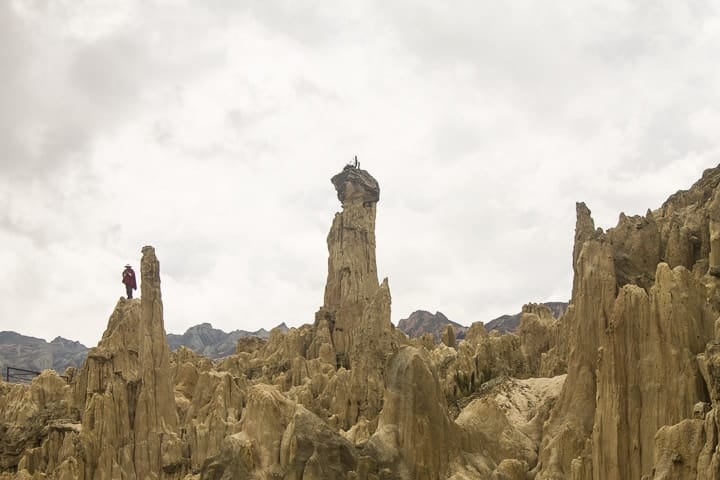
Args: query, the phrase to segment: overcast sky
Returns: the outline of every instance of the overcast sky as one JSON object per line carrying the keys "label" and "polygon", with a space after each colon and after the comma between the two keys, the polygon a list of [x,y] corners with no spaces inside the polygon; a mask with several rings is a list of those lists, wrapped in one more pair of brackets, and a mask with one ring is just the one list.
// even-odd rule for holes
{"label": "overcast sky", "polygon": [[377,214],[377,254],[380,277],[389,276],[394,324],[417,309],[441,312],[464,325],[518,312],[525,302],[568,301],[571,290],[571,254],[576,201],[586,201],[599,227],[615,226],[619,213],[641,214],[697,180],[704,169],[720,164],[720,11],[713,0],[452,1],[123,0],[1,0],[0,9],[0,329],[51,339],[58,335],[95,346],[123,289],[119,276],[127,261],[138,269],[142,245],[153,245],[160,260],[166,330],[177,334],[203,321],[225,331],[310,323],[322,301],[327,269],[326,234],[340,205],[329,179],[356,155],[381,186]]}

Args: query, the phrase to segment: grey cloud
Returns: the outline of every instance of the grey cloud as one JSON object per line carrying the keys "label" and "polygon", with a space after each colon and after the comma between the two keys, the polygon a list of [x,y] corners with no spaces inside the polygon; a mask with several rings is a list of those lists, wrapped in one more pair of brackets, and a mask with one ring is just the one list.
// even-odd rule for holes
{"label": "grey cloud", "polygon": [[281,113],[280,109],[274,107],[258,110],[260,111],[246,110],[236,108],[232,108],[226,112],[226,120],[228,124],[240,134],[245,134],[250,129],[265,120],[270,119],[275,115]]}
{"label": "grey cloud", "polygon": [[[637,151],[628,165],[629,170],[648,169],[657,169],[669,163],[680,160],[689,152],[700,152],[714,148],[714,142],[695,131],[689,123],[689,117],[693,112],[705,107],[710,107],[720,114],[720,101],[714,105],[708,105],[707,100],[695,99],[688,101],[689,95],[682,95],[683,100],[673,104],[659,111],[649,119],[649,124],[642,130]],[[720,125],[717,132],[720,133]]]}
{"label": "grey cloud", "polygon": [[319,98],[324,101],[331,102],[339,102],[340,98],[337,93],[329,89],[324,88],[306,77],[301,75],[293,83],[297,96],[300,97],[314,96]]}
{"label": "grey cloud", "polygon": [[[25,180],[47,178],[62,172],[69,163],[83,162],[92,138],[101,126],[116,122],[129,100],[126,93],[117,89],[104,92],[93,89],[93,81],[85,80],[92,69],[102,73],[105,69],[99,58],[76,59],[76,68],[82,68],[74,80],[83,79],[78,86],[73,85],[72,66],[65,64],[66,60],[83,51],[83,45],[54,31],[47,31],[40,35],[31,34],[31,26],[11,11],[6,11],[15,27],[9,31],[12,38],[2,42],[9,51],[4,57],[16,58],[22,56],[23,60],[2,68],[7,73],[10,85],[0,91],[1,101],[5,107],[0,114],[0,146],[4,154],[0,162],[0,169]],[[3,8],[10,9],[6,1]],[[112,62],[105,58],[105,65]],[[117,50],[115,56],[121,56]]]}
{"label": "grey cloud", "polygon": [[295,2],[291,0],[283,0],[276,2],[268,2],[261,0],[254,0],[239,2],[232,0],[210,0],[202,4],[220,18],[229,14],[251,16],[269,28],[310,47],[319,48],[329,46],[341,39],[346,32],[352,32],[355,25],[351,12],[347,7],[348,2],[323,2],[312,4]]}
{"label": "grey cloud", "polygon": [[68,68],[68,80],[81,110],[93,113],[93,117],[109,122],[127,107],[137,104],[144,85],[153,82],[158,73],[141,32],[131,30],[115,33],[98,41],[80,44],[72,56],[72,61]]}
{"label": "grey cloud", "polygon": [[486,133],[468,120],[463,122],[459,119],[449,119],[444,122],[440,123],[433,133],[434,143],[434,156],[438,158],[443,158],[450,162],[457,161],[465,155],[471,154],[477,151],[482,144],[488,140],[484,138]]}
{"label": "grey cloud", "polygon": [[[654,69],[685,58],[684,48],[698,53],[703,47],[694,43],[704,28],[709,28],[718,9],[699,1],[688,3],[690,13],[678,20],[675,10],[686,4],[675,2],[632,2],[619,10],[593,1],[558,4],[536,3],[526,8],[518,8],[510,3],[453,2],[452,6],[426,2],[395,3],[383,10],[398,40],[417,61],[418,75],[436,69],[452,69],[459,65],[473,70],[478,87],[517,109],[533,112],[540,128],[550,120],[563,122],[561,128],[573,127],[563,115],[565,108],[582,95],[608,95],[623,108],[622,93],[642,96],[644,87],[636,82],[645,78],[647,82],[677,83],[692,76],[692,71],[681,77],[672,74],[669,79],[662,69]],[[711,71],[699,57],[690,69]],[[705,89],[705,94],[718,90],[716,84]],[[707,43],[707,55],[715,50]],[[616,90],[606,91],[614,85]]]}
{"label": "grey cloud", "polygon": [[[98,135],[111,133],[144,106],[146,92],[158,87],[171,92],[175,90],[177,80],[185,81],[208,72],[223,61],[222,54],[198,41],[183,50],[181,55],[168,55],[161,43],[153,40],[154,33],[146,28],[121,26],[105,35],[90,39],[76,37],[63,30],[61,22],[52,23],[47,15],[72,16],[76,11],[58,12],[44,9],[42,3],[29,5],[40,20],[18,15],[10,2],[0,2],[0,41],[0,61],[3,65],[3,87],[0,91],[0,101],[3,105],[0,115],[0,169],[26,180],[50,177],[70,163],[85,165],[91,144]],[[193,28],[204,30],[203,25],[188,20],[188,35],[194,35]],[[163,20],[163,15],[148,6],[149,23],[154,16]]]}
{"label": "grey cloud", "polygon": [[[0,0],[0,60],[3,68],[0,121],[0,212],[0,235],[11,240],[19,265],[43,254],[49,265],[21,276],[39,292],[35,316],[42,317],[58,287],[42,275],[82,263],[88,270],[78,281],[77,313],[83,311],[87,292],[93,291],[103,320],[113,305],[102,302],[121,293],[115,269],[147,243],[155,244],[162,264],[168,323],[180,319],[188,326],[203,320],[241,329],[251,321],[266,327],[291,317],[307,323],[321,301],[327,263],[326,236],[339,205],[328,179],[356,154],[382,185],[376,232],[379,274],[390,277],[394,320],[418,308],[437,308],[463,324],[517,311],[525,301],[543,301],[569,285],[575,200],[585,200],[600,216],[642,203],[654,208],[661,202],[648,195],[622,191],[654,190],[689,150],[709,151],[718,86],[713,64],[700,62],[713,45],[694,44],[695,19],[675,25],[666,18],[643,20],[633,10],[612,12],[606,2],[507,4],[463,1],[446,5],[436,2],[299,4],[210,0],[171,8],[162,3],[136,2],[142,15],[92,40],[62,36],[68,19],[46,13],[47,31],[34,31]],[[659,49],[650,33],[665,30],[679,48]],[[8,191],[7,171],[27,171],[26,182]],[[698,128],[689,120],[700,108],[710,112]],[[28,301],[12,295],[9,300],[19,312]],[[125,188],[142,202],[124,204]],[[688,52],[687,73],[674,68]],[[53,257],[58,247],[66,246],[64,263]],[[627,151],[641,160],[635,168]],[[275,294],[284,303],[264,301]]]}
{"label": "grey cloud", "polygon": [[199,279],[204,277],[214,269],[218,260],[217,256],[214,252],[218,251],[217,247],[213,247],[209,242],[204,242],[193,236],[185,239],[171,242],[164,242],[160,246],[164,252],[162,270],[173,276],[177,281],[194,283]]}

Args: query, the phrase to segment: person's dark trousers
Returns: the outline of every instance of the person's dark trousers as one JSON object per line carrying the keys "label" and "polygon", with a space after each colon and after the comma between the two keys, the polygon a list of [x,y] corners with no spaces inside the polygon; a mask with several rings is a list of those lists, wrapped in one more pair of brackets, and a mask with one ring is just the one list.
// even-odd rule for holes
{"label": "person's dark trousers", "polygon": [[133,298],[132,293],[132,287],[126,285],[126,290],[128,300]]}

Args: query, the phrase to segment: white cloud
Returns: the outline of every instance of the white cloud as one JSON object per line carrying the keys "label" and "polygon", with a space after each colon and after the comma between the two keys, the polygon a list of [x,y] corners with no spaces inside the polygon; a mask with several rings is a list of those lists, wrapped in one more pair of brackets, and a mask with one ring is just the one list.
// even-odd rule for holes
{"label": "white cloud", "polygon": [[310,6],[293,3],[162,0],[117,2],[0,2],[0,69],[6,73],[0,85],[0,231],[3,266],[13,281],[0,287],[0,327],[47,338],[61,335],[94,345],[121,290],[119,271],[127,260],[137,265],[141,246],[154,244],[161,263],[167,330],[177,332],[204,321],[226,330],[268,328],[280,322],[309,323],[322,300],[327,258],[325,239],[338,203],[329,178],[356,154],[381,185],[377,232],[379,275],[390,277],[395,322],[416,309],[440,310],[462,324],[515,312],[527,301],[568,300],[575,201],[586,201],[603,229],[613,225],[620,211],[633,215],[658,206],[673,191],[691,186],[705,168],[718,164],[720,93],[717,70],[709,60],[720,46],[718,10],[710,2],[602,2],[589,0],[555,5],[518,1],[500,4],[335,2]]}

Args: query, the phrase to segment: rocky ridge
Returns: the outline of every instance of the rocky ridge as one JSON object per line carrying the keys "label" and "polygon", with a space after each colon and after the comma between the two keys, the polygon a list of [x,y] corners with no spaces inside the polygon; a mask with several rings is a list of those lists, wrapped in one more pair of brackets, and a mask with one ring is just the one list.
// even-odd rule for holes
{"label": "rocky ridge", "polygon": [[411,338],[419,337],[425,334],[431,335],[436,343],[440,341],[442,334],[448,325],[451,325],[454,330],[456,339],[463,339],[468,328],[458,323],[449,320],[443,313],[438,311],[434,314],[423,310],[417,310],[412,313],[406,318],[399,321],[397,327]]}
{"label": "rocky ridge", "polygon": [[118,301],[102,339],[79,370],[71,371],[67,381],[48,370],[29,385],[0,384],[0,479],[80,478],[265,479],[455,480],[478,479],[679,479],[720,478],[718,403],[720,399],[720,302],[715,274],[720,271],[720,168],[708,170],[690,190],[675,193],[661,208],[642,216],[621,216],[618,226],[607,231],[596,229],[588,208],[578,203],[574,251],[574,280],[570,306],[558,320],[545,304],[524,305],[516,332],[502,335],[475,322],[460,341],[451,325],[445,328],[438,343],[429,335],[411,339],[390,324],[391,294],[388,280],[378,281],[375,260],[375,218],[380,186],[366,171],[350,166],[332,179],[343,208],[334,218],[328,237],[328,274],[323,304],[312,323],[283,332],[275,328],[266,339],[240,338],[234,354],[215,362],[184,347],[170,353],[164,336],[159,266],[152,247],[143,248],[141,299]]}
{"label": "rocky ridge", "polygon": [[6,366],[21,368],[38,371],[46,369],[53,369],[60,373],[69,367],[80,367],[85,359],[88,349],[79,342],[58,337],[49,342],[43,339],[26,336],[10,331],[0,331],[0,371],[4,375]]}
{"label": "rocky ridge", "polygon": [[[213,328],[210,323],[203,323],[189,328],[182,335],[169,333],[167,335],[167,340],[171,351],[175,351],[181,347],[186,347],[200,354],[212,359],[217,359],[225,357],[234,353],[239,339],[246,337],[254,337],[265,339],[269,338],[269,331],[262,329],[252,332],[241,330],[234,330],[230,332],[225,332],[220,329]],[[275,327],[283,331],[287,331],[288,327],[283,323]]]}
{"label": "rocky ridge", "polygon": [[[58,337],[50,342],[37,338],[27,336],[11,331],[0,331],[0,371],[5,373],[5,366],[21,368],[38,371],[46,369],[52,369],[59,373],[63,373],[68,367],[79,368],[87,356],[88,348],[79,342]],[[263,328],[252,333],[242,330],[235,330],[227,333],[222,330],[213,328],[210,323],[204,323],[189,328],[183,335],[168,333],[167,339],[170,349],[174,351],[183,346],[212,359],[218,359],[233,354],[240,338],[249,337],[268,338],[269,332]],[[287,326],[283,323],[277,327],[282,331],[288,331]]]}
{"label": "rocky ridge", "polygon": [[[519,325],[522,312],[512,315],[502,315],[486,323],[485,326],[488,331],[496,330],[501,333],[509,333],[515,331]],[[550,309],[555,318],[560,318],[565,312],[568,306],[568,302],[545,302],[541,304]]]}
{"label": "rocky ridge", "polygon": [[[566,352],[568,377],[544,431],[540,458],[534,470],[538,479],[573,478],[581,479],[626,478],[718,478],[717,462],[713,465],[717,431],[713,420],[717,405],[711,396],[717,381],[711,368],[720,300],[713,268],[717,265],[720,231],[715,219],[720,217],[720,168],[708,169],[690,190],[675,193],[657,210],[630,217],[621,213],[618,225],[606,232],[595,228],[589,208],[578,203],[574,252],[573,301],[557,327],[560,348]],[[706,423],[702,432],[706,441],[683,443],[693,438],[687,427],[694,417],[698,404],[707,406]],[[688,453],[689,445],[697,445]]]}

